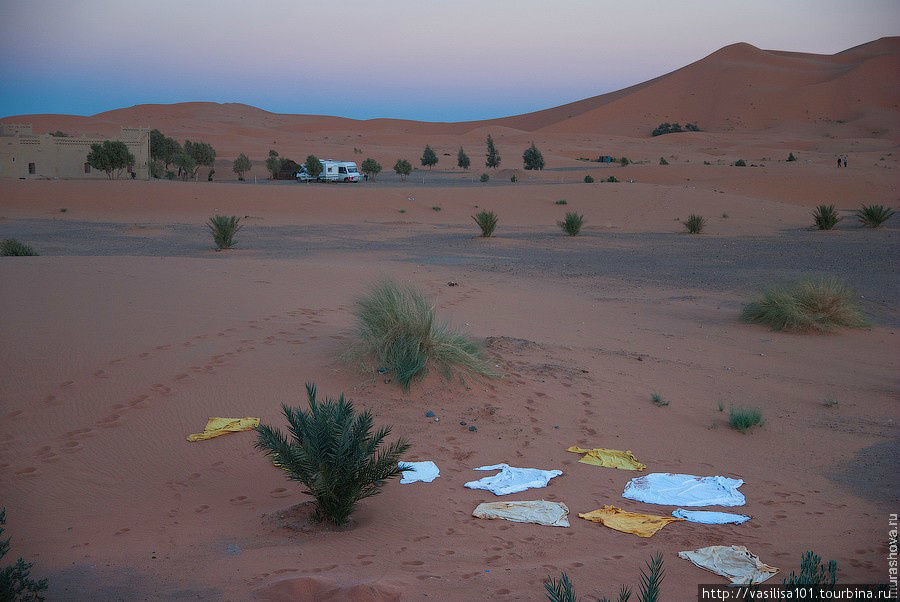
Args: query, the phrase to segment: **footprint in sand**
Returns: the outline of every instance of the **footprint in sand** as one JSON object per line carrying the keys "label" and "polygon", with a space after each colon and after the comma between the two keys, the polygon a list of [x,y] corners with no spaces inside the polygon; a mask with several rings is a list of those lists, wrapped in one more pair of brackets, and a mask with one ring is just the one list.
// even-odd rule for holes
{"label": "footprint in sand", "polygon": [[115,535],[123,535],[129,532],[130,530],[130,528],[122,528],[115,532]]}
{"label": "footprint in sand", "polygon": [[229,501],[234,504],[238,505],[242,505],[250,503],[250,500],[245,496],[241,495],[230,499]]}
{"label": "footprint in sand", "polygon": [[175,375],[174,380],[178,381],[186,379],[190,377],[190,375],[186,373],[180,373]]}
{"label": "footprint in sand", "polygon": [[210,510],[210,506],[204,504],[195,509],[196,514],[197,513],[204,513]]}
{"label": "footprint in sand", "polygon": [[171,388],[161,383],[157,383],[150,386],[151,390],[161,395],[166,396],[171,393]]}
{"label": "footprint in sand", "polygon": [[37,476],[37,471],[35,467],[28,466],[21,469],[15,471],[15,474],[21,476]]}
{"label": "footprint in sand", "polygon": [[285,488],[276,488],[271,491],[270,494],[273,498],[280,498],[287,497],[290,495]]}
{"label": "footprint in sand", "polygon": [[109,378],[108,372],[107,374],[106,371],[102,369],[98,369],[92,374],[96,378],[105,379]]}
{"label": "footprint in sand", "polygon": [[68,388],[74,384],[76,382],[72,380],[68,380],[63,382],[58,386],[62,389]]}
{"label": "footprint in sand", "polygon": [[9,413],[5,415],[6,420],[7,419],[12,419],[16,418],[22,414],[24,412],[21,410],[16,410],[14,411]]}
{"label": "footprint in sand", "polygon": [[47,395],[42,402],[49,405],[54,404],[55,400],[56,402],[56,397],[53,395]]}

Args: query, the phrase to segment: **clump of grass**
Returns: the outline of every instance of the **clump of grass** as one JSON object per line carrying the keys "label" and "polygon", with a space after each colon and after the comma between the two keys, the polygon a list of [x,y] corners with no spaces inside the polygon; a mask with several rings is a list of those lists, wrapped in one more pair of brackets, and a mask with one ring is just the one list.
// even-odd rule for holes
{"label": "clump of grass", "polygon": [[439,206],[434,206],[432,207],[433,211],[438,212],[442,210],[443,209]]}
{"label": "clump of grass", "polygon": [[695,234],[701,233],[705,225],[705,219],[701,216],[693,214],[690,214],[686,221],[682,222],[688,233]]}
{"label": "clump of grass", "polygon": [[380,428],[372,434],[373,422],[371,413],[367,410],[359,414],[355,412],[352,402],[345,400],[343,394],[336,400],[328,398],[318,402],[315,384],[306,383],[309,411],[282,404],[283,413],[289,424],[290,439],[279,430],[268,425],[259,425],[256,447],[264,451],[275,464],[286,471],[290,480],[301,482],[315,499],[317,519],[340,525],[346,524],[360,500],[378,494],[386,481],[402,474],[399,459],[411,446],[402,438],[389,445],[382,446],[391,431],[390,426]]}
{"label": "clump of grass", "polygon": [[858,219],[864,226],[872,228],[877,228],[893,216],[895,212],[891,209],[879,204],[880,205],[873,205],[863,206],[855,212]]}
{"label": "clump of grass", "polygon": [[743,322],[765,324],[777,331],[781,330],[802,332],[809,331],[827,331],[837,327],[860,328],[865,327],[867,323],[857,306],[854,292],[846,283],[834,278],[803,279],[795,284],[768,289],[761,297],[745,305],[741,315]]}
{"label": "clump of grass", "polygon": [[510,177],[510,181],[513,183],[515,183],[519,180],[518,179],[516,174],[513,174]]}
{"label": "clump of grass", "polygon": [[788,158],[785,160],[789,162],[794,162],[798,160],[792,152],[790,152]]}
{"label": "clump of grass", "polygon": [[654,392],[651,396],[651,401],[656,405],[660,407],[668,406],[670,402],[666,400],[658,393]]}
{"label": "clump of grass", "polygon": [[555,201],[554,205],[567,205],[567,200],[565,199],[562,199]]}
{"label": "clump of grass", "polygon": [[474,220],[480,228],[482,233],[482,237],[491,237],[495,229],[498,222],[498,217],[494,212],[483,210],[472,216]]}
{"label": "clump of grass", "polygon": [[211,232],[215,243],[218,250],[224,250],[232,248],[237,243],[234,239],[235,235],[242,227],[240,224],[240,218],[233,216],[215,215],[206,223]]}
{"label": "clump of grass", "polygon": [[558,226],[567,234],[570,236],[576,236],[579,234],[584,222],[584,218],[583,215],[573,212],[567,212],[564,219],[557,222]]}
{"label": "clump of grass", "polygon": [[620,181],[614,176],[609,176],[606,180],[606,182],[611,183],[617,183]]}
{"label": "clump of grass", "polygon": [[747,165],[746,164],[745,160],[741,159],[736,160],[733,165],[737,167],[744,167]]}
{"label": "clump of grass", "polygon": [[480,182],[485,183],[489,181],[490,177],[490,175],[486,173],[482,173],[480,177]]}
{"label": "clump of grass", "polygon": [[0,256],[37,256],[37,254],[32,247],[15,239],[5,239],[0,244]]}
{"label": "clump of grass", "polygon": [[815,226],[820,230],[831,230],[842,218],[838,216],[837,212],[834,205],[823,205],[818,205],[813,213]]}
{"label": "clump of grass", "polygon": [[437,367],[448,379],[455,373],[485,376],[496,376],[481,346],[463,334],[436,320],[434,308],[419,289],[385,280],[376,285],[356,302],[356,340],[348,353],[348,358],[357,360],[363,365],[375,363],[372,367],[391,372],[404,389],[408,389],[412,381],[421,377],[432,367]]}
{"label": "clump of grass", "polygon": [[[642,567],[637,602],[658,602],[661,598],[661,587],[665,576],[663,556],[656,552],[646,564],[646,570]],[[547,598],[550,602],[577,602],[578,599],[573,585],[567,574],[563,572],[558,580],[549,576],[544,584]],[[628,586],[622,585],[616,598],[617,602],[629,602],[632,592]],[[597,602],[611,602],[604,596],[599,598]]]}
{"label": "clump of grass", "polygon": [[824,400],[823,405],[824,406],[828,408],[835,408],[839,406],[839,402],[837,399],[831,398],[827,398],[829,399]]}
{"label": "clump of grass", "polygon": [[751,428],[762,424],[763,420],[761,410],[753,408],[736,408],[731,405],[729,413],[729,426],[743,433],[747,432]]}
{"label": "clump of grass", "polygon": [[669,165],[669,163],[664,157],[660,157],[659,161],[659,165],[663,166],[668,165]]}
{"label": "clump of grass", "polygon": [[586,175],[584,178],[584,182],[587,183],[592,183],[594,182],[594,178],[590,175]]}
{"label": "clump of grass", "polygon": [[792,571],[790,575],[783,580],[783,584],[790,587],[787,589],[796,589],[797,586],[809,586],[826,588],[834,586],[836,582],[837,564],[834,560],[829,561],[827,567],[821,564],[821,558],[812,551],[806,551],[802,557],[799,576]]}
{"label": "clump of grass", "polygon": [[719,401],[717,405],[717,408],[719,412],[723,412],[724,410],[724,403],[720,401]]}

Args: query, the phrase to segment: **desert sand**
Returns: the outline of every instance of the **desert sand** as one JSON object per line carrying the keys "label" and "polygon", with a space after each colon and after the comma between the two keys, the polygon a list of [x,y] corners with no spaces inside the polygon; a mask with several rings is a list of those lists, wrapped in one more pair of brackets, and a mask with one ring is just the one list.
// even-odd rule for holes
{"label": "desert sand", "polygon": [[[656,551],[666,562],[665,600],[694,599],[697,584],[725,582],[677,557],[677,552],[709,545],[744,545],[787,576],[807,549],[838,562],[841,583],[886,581],[888,512],[896,511],[898,483],[898,217],[876,230],[859,227],[849,212],[863,203],[898,204],[900,38],[886,38],[831,56],[776,52],[739,43],[647,84],[545,111],[483,122],[441,124],[274,114],[238,104],[144,105],[88,117],[52,115],[14,116],[3,121],[34,123],[35,130],[113,133],[122,125],[150,125],[173,137],[210,141],[219,153],[215,181],[0,181],[0,238],[18,237],[42,255],[0,259],[0,487],[13,553],[34,562],[33,576],[50,578],[50,599],[541,599],[544,578],[567,571],[581,595],[612,595],[622,582],[636,588],[640,567]],[[389,482],[380,495],[363,501],[349,528],[331,529],[308,520],[308,497],[253,447],[253,432],[189,444],[209,416],[254,416],[281,427],[280,403],[302,404],[308,380],[329,396],[343,393],[413,443],[407,460],[435,460],[442,475],[431,484]],[[353,300],[383,275],[416,284],[432,298],[440,314],[484,343],[502,378],[447,382],[434,373],[408,391],[340,360],[353,334]],[[569,445],[630,450],[653,471],[742,477],[750,521],[738,527],[675,523],[646,540],[577,518],[608,503],[631,511],[672,512],[621,498],[632,473],[579,464]],[[834,274],[853,284],[872,327],[820,335],[780,333],[737,320],[743,303],[765,286],[812,274]],[[499,463],[564,471],[546,487],[506,497],[563,501],[571,510],[569,529],[479,520],[470,515],[478,503],[506,499],[463,488],[476,466]],[[262,160],[269,147],[297,160],[311,153],[359,161],[371,155],[386,167],[376,181],[349,185],[268,182]],[[216,253],[203,222],[216,212],[244,218],[236,249]],[[425,143],[435,148],[441,162],[402,181],[388,170],[398,157],[417,163]],[[727,426],[729,405],[761,408],[766,424],[743,435]],[[833,232],[811,231],[811,207],[833,202],[846,217]],[[501,220],[494,238],[481,239],[470,216],[481,208],[495,211]],[[572,209],[586,216],[582,236],[567,238],[554,223]],[[704,131],[649,137],[661,121],[697,122]],[[524,173],[520,153],[534,140],[549,168]],[[229,164],[240,151],[255,159],[250,181],[237,183]],[[483,169],[483,140],[491,133],[504,160],[499,170]],[[708,218],[704,234],[689,237],[679,223],[693,212]],[[605,153],[639,162],[623,168],[578,160]],[[473,161],[468,173],[451,166],[461,144]],[[650,403],[655,391],[671,402],[663,408]],[[849,168],[834,168],[837,155],[848,155]]]}

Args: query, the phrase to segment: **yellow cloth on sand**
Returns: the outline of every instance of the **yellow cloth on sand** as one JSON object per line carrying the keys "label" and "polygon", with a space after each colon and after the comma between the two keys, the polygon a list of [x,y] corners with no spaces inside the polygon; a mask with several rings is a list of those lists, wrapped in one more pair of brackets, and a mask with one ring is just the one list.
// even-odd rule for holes
{"label": "yellow cloth on sand", "polygon": [[624,511],[614,506],[605,505],[600,509],[584,514],[580,513],[578,517],[594,522],[599,522],[612,529],[627,533],[631,533],[643,537],[650,537],[669,523],[684,520],[679,518]]}
{"label": "yellow cloth on sand", "polygon": [[647,467],[642,463],[633,455],[631,451],[624,451],[602,448],[587,449],[576,446],[571,446],[565,451],[582,454],[585,454],[578,462],[599,466],[614,468],[624,470],[643,470]]}
{"label": "yellow cloth on sand", "polygon": [[251,417],[235,418],[210,417],[203,432],[189,435],[187,436],[187,440],[192,442],[205,440],[229,433],[251,430],[259,426],[260,419]]}

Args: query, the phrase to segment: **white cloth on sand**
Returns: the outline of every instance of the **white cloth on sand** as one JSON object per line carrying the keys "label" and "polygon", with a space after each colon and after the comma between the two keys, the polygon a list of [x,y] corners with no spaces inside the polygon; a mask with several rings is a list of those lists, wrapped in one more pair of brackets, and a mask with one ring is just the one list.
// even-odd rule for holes
{"label": "white cloth on sand", "polygon": [[429,483],[441,475],[438,467],[433,461],[405,462],[400,461],[398,464],[402,471],[400,483],[405,484],[417,482],[425,482]]}
{"label": "white cloth on sand", "polygon": [[704,524],[740,524],[750,519],[750,516],[739,514],[709,511],[692,511],[679,508],[672,512],[673,517],[686,519],[686,521]]}
{"label": "white cloth on sand", "polygon": [[779,569],[762,563],[757,556],[753,554],[744,546],[711,546],[689,551],[682,551],[678,553],[679,557],[689,560],[697,566],[728,578],[735,585],[746,585],[762,583],[777,573]]}
{"label": "white cloth on sand", "polygon": [[642,502],[662,505],[695,507],[700,506],[744,506],[745,500],[743,494],[736,489],[744,484],[744,480],[718,476],[710,477],[700,477],[692,475],[667,473],[654,473],[629,480],[622,497]]}
{"label": "white cloth on sand", "polygon": [[465,487],[473,489],[481,489],[490,491],[497,495],[505,495],[520,492],[532,488],[541,488],[546,486],[551,479],[562,474],[561,470],[543,470],[531,468],[524,468],[510,467],[507,463],[474,468],[474,470],[484,471],[499,470],[498,474],[475,481],[465,483]]}
{"label": "white cloth on sand", "polygon": [[485,519],[501,519],[523,523],[534,523],[548,526],[569,527],[568,516],[568,507],[563,503],[541,500],[533,501],[491,502],[479,504],[473,512],[473,516]]}

